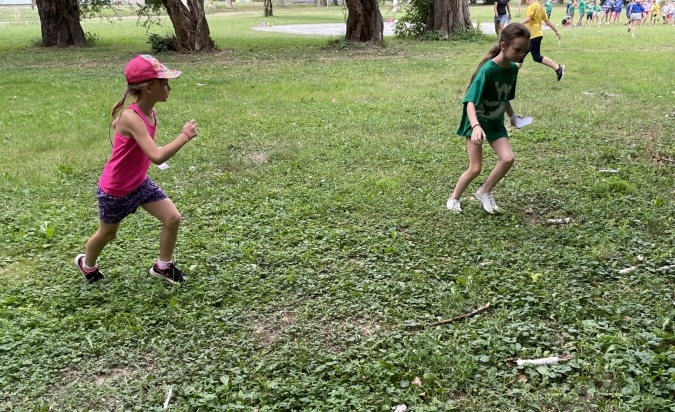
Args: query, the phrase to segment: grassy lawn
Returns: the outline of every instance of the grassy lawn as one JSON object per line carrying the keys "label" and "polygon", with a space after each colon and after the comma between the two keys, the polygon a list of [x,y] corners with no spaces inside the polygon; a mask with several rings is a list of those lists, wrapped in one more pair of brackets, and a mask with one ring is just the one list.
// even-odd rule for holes
{"label": "grassy lawn", "polygon": [[[526,59],[513,105],[518,113],[535,117],[533,125],[510,133],[517,164],[493,193],[504,213],[490,217],[470,198],[497,159],[486,147],[484,172],[463,198],[464,214],[452,215],[444,207],[449,192],[468,163],[464,141],[456,135],[466,83],[492,42],[416,42],[387,38],[385,47],[348,46],[336,39],[249,30],[263,20],[261,4],[235,4],[235,11],[209,14],[210,31],[220,50],[212,55],[159,55],[169,67],[183,70],[167,103],[159,105],[158,143],[169,142],[192,116],[200,123],[201,134],[173,158],[167,171],[151,167],[150,176],[171,196],[183,216],[175,260],[191,276],[184,287],[170,287],[146,275],[157,254],[159,223],[143,211],[127,218],[99,261],[109,280],[89,286],[71,264],[97,226],[95,185],[111,149],[107,134],[111,108],[124,92],[123,67],[135,53],[150,53],[146,32],[132,20],[83,22],[84,30],[99,38],[94,48],[39,50],[39,24],[9,24],[0,27],[0,369],[0,411],[160,411],[169,390],[173,393],[170,411],[388,411],[402,403],[414,411],[674,411],[675,375],[673,203],[675,111],[672,64],[674,26],[641,26],[633,40],[623,25],[562,30],[562,45],[546,31],[541,53],[568,67],[560,84],[552,70]],[[275,9],[274,25],[345,21],[342,8],[293,5]],[[508,359],[571,355],[571,360],[548,366],[509,366]],[[492,306],[478,316],[434,328],[423,326],[469,312],[489,302]],[[473,19],[491,22],[492,7],[471,7]],[[549,225],[546,220],[570,218],[569,224]],[[385,18],[397,18],[387,6],[381,6]],[[553,21],[562,18],[562,6],[555,6]],[[155,34],[169,33],[166,26],[151,28]]]}

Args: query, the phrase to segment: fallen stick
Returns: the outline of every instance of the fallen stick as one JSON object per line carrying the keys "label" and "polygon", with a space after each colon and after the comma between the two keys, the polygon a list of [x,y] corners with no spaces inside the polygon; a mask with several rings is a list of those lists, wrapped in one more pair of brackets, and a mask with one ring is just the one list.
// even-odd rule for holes
{"label": "fallen stick", "polygon": [[558,219],[549,219],[547,220],[547,224],[554,225],[558,225],[571,223],[573,219],[569,218],[560,218]]}
{"label": "fallen stick", "polygon": [[172,396],[172,387],[170,387],[165,401],[163,405],[163,409],[167,409]]}
{"label": "fallen stick", "polygon": [[544,358],[534,359],[517,359],[515,360],[511,358],[507,360],[507,364],[512,367],[519,366],[525,366],[529,365],[533,366],[544,365],[555,364],[562,361],[567,361],[573,359],[573,355],[565,355],[561,356],[557,356]]}
{"label": "fallen stick", "polygon": [[670,270],[675,269],[675,265],[665,265],[667,266],[663,266],[656,269],[658,271],[666,271]]}
{"label": "fallen stick", "polygon": [[447,324],[451,323],[468,318],[472,317],[486,310],[492,306],[489,302],[483,306],[482,306],[471,312],[461,315],[448,319],[438,321],[428,325],[428,327],[438,326]]}

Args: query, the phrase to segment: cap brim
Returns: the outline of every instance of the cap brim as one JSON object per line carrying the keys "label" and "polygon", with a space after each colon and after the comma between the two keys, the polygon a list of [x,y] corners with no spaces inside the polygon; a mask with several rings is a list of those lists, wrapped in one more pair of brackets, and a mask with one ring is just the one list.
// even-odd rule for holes
{"label": "cap brim", "polygon": [[181,71],[175,70],[168,70],[164,72],[160,74],[159,74],[157,78],[164,79],[173,79],[178,77],[181,75]]}

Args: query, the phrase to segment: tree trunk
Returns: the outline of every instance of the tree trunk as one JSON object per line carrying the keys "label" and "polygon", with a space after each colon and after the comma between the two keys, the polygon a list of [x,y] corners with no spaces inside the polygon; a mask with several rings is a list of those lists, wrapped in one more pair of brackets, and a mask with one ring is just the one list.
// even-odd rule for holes
{"label": "tree trunk", "polygon": [[338,5],[338,0],[333,0],[333,4],[334,6],[338,6],[339,4]]}
{"label": "tree trunk", "polygon": [[190,52],[211,51],[215,48],[215,44],[211,38],[208,23],[205,16],[204,7],[204,0],[186,0],[187,6],[180,0],[162,0],[174,28],[175,34],[178,42],[177,46],[178,50]]}
{"label": "tree trunk", "polygon": [[78,0],[37,0],[36,3],[41,23],[42,41],[42,46],[47,47],[56,46],[61,47],[72,46],[84,46],[86,45],[84,32],[80,23],[80,12]]}
{"label": "tree trunk", "polygon": [[272,17],[273,15],[273,11],[272,0],[264,0],[264,17]]}
{"label": "tree trunk", "polygon": [[317,7],[321,6],[323,7],[327,7],[327,0],[315,0],[314,2]]}
{"label": "tree trunk", "polygon": [[278,0],[278,6],[281,7],[285,7],[284,0]]}
{"label": "tree trunk", "polygon": [[383,39],[383,20],[379,7],[378,0],[345,0],[348,11],[346,27],[346,37],[347,41],[364,42],[381,43]]}
{"label": "tree trunk", "polygon": [[459,29],[474,29],[470,17],[468,0],[435,0],[430,10],[424,32],[435,31],[442,31],[447,39],[454,32]]}
{"label": "tree trunk", "polygon": [[225,7],[229,9],[232,9],[233,7],[232,0],[226,0],[226,2]]}

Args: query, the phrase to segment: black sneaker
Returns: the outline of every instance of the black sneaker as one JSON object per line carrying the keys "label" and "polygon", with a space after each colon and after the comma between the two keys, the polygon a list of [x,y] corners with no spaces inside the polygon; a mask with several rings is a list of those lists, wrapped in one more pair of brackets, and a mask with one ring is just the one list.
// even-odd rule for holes
{"label": "black sneaker", "polygon": [[176,267],[173,263],[169,263],[168,268],[163,270],[158,267],[156,262],[149,271],[150,275],[168,282],[172,284],[181,283],[185,282],[184,273]]}
{"label": "black sneaker", "polygon": [[79,269],[84,279],[90,284],[95,282],[107,278],[99,269],[98,265],[96,266],[94,271],[90,272],[85,271],[83,267],[85,255],[84,254],[80,254],[75,257],[74,262],[75,266]]}
{"label": "black sneaker", "polygon": [[559,65],[559,68],[555,71],[557,76],[557,80],[560,81],[564,76],[565,65]]}

